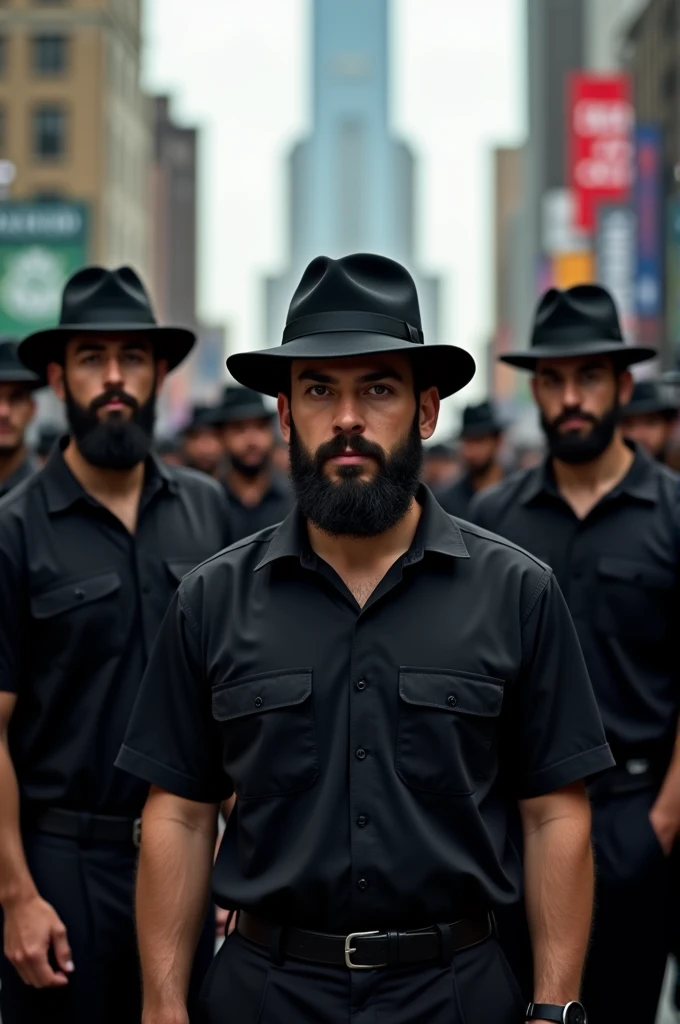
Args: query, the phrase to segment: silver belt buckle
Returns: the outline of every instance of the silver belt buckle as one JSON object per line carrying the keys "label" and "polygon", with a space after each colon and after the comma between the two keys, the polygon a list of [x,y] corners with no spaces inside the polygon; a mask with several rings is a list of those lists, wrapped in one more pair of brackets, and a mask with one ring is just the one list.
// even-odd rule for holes
{"label": "silver belt buckle", "polygon": [[364,937],[371,937],[379,935],[381,931],[369,931],[365,932],[359,932],[351,933],[346,937],[344,950],[346,967],[353,970],[360,969],[373,969],[387,966],[387,964],[367,965],[357,964],[352,962],[351,955],[356,952],[355,948],[351,946],[352,941],[357,938]]}
{"label": "silver belt buckle", "polygon": [[139,849],[141,845],[141,839],[142,823],[141,818],[137,818],[133,820],[132,833],[132,837],[133,845]]}

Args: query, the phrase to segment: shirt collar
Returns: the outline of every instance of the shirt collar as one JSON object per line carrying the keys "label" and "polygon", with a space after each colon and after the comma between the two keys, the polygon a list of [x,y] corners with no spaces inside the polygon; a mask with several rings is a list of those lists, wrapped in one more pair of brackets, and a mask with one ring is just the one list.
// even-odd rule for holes
{"label": "shirt collar", "polygon": [[[412,544],[404,559],[404,566],[422,560],[425,550],[451,557],[469,558],[469,554],[460,529],[454,519],[443,510],[428,488],[421,484],[416,497],[422,508],[422,514]],[[273,534],[265,554],[255,568],[256,571],[273,562],[288,557],[298,558],[303,567],[314,567],[316,557],[309,543],[305,521],[296,506]]]}
{"label": "shirt collar", "polygon": [[0,482],[0,498],[32,475],[37,471],[38,467],[34,460],[29,456],[26,457],[12,474],[6,479]]}
{"label": "shirt collar", "polygon": [[[635,442],[625,441],[634,454],[634,460],[627,474],[606,497],[610,498],[625,495],[644,502],[655,503],[658,499],[658,491],[656,486],[655,473],[656,463]],[[555,480],[551,460],[548,456],[540,466],[529,472],[519,494],[519,499],[522,504],[529,505],[544,496],[561,498]]]}
{"label": "shirt collar", "polygon": [[[52,451],[41,473],[41,480],[46,494],[48,511],[52,513],[62,512],[82,500],[92,503],[94,500],[82,486],[66,464],[63,453],[70,440],[68,435],[62,438]],[[172,475],[171,469],[153,453],[149,453],[146,462],[145,487],[165,487],[173,493],[177,493],[177,482]]]}

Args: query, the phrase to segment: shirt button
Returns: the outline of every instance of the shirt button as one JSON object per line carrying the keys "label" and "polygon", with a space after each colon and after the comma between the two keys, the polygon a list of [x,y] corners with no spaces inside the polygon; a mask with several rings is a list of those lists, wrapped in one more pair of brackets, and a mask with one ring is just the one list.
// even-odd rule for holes
{"label": "shirt button", "polygon": [[357,884],[360,891],[364,891],[367,890],[368,886],[368,882],[364,879],[359,879]]}
{"label": "shirt button", "polygon": [[356,754],[357,759],[361,760],[365,759],[366,755],[366,751],[362,748],[358,748],[360,749],[357,749]]}
{"label": "shirt button", "polygon": [[366,687],[367,683],[363,680],[361,680],[357,682],[356,687],[358,690],[363,691]]}
{"label": "shirt button", "polygon": [[258,696],[257,698],[256,696],[254,703],[257,708],[261,707],[263,703],[263,701],[262,697]]}
{"label": "shirt button", "polygon": [[79,600],[83,600],[85,597],[85,592],[81,589],[75,589],[74,592],[74,596]]}
{"label": "shirt button", "polygon": [[365,827],[368,823],[368,818],[364,815],[360,815],[357,820],[357,825],[361,828]]}
{"label": "shirt button", "polygon": [[457,703],[457,700],[455,696],[450,694],[447,698],[447,702],[450,706],[454,707]]}

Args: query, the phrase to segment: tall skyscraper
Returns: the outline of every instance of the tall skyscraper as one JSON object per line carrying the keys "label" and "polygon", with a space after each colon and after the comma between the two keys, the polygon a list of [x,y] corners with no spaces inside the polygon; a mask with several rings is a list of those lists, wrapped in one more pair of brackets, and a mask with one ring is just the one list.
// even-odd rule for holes
{"label": "tall skyscraper", "polygon": [[295,146],[289,159],[289,253],[287,270],[266,282],[266,343],[279,343],[288,303],[303,267],[317,254],[337,257],[352,252],[372,250],[407,264],[418,283],[426,340],[435,341],[438,327],[438,280],[419,273],[414,260],[414,189],[415,161],[410,147],[391,133],[389,121],[389,0],[313,0],[312,127],[310,135]]}

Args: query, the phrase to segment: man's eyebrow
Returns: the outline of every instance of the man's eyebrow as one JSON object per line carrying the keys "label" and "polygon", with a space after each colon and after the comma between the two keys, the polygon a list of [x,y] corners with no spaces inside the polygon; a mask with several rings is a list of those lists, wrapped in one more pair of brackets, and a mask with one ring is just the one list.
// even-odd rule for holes
{"label": "man's eyebrow", "polygon": [[298,379],[300,381],[311,381],[316,383],[327,384],[336,383],[336,378],[324,373],[311,370],[304,370],[299,374]]}
{"label": "man's eyebrow", "polygon": [[360,383],[373,383],[384,380],[395,380],[399,382],[403,382],[403,378],[396,370],[385,368],[364,375],[358,379]]}

